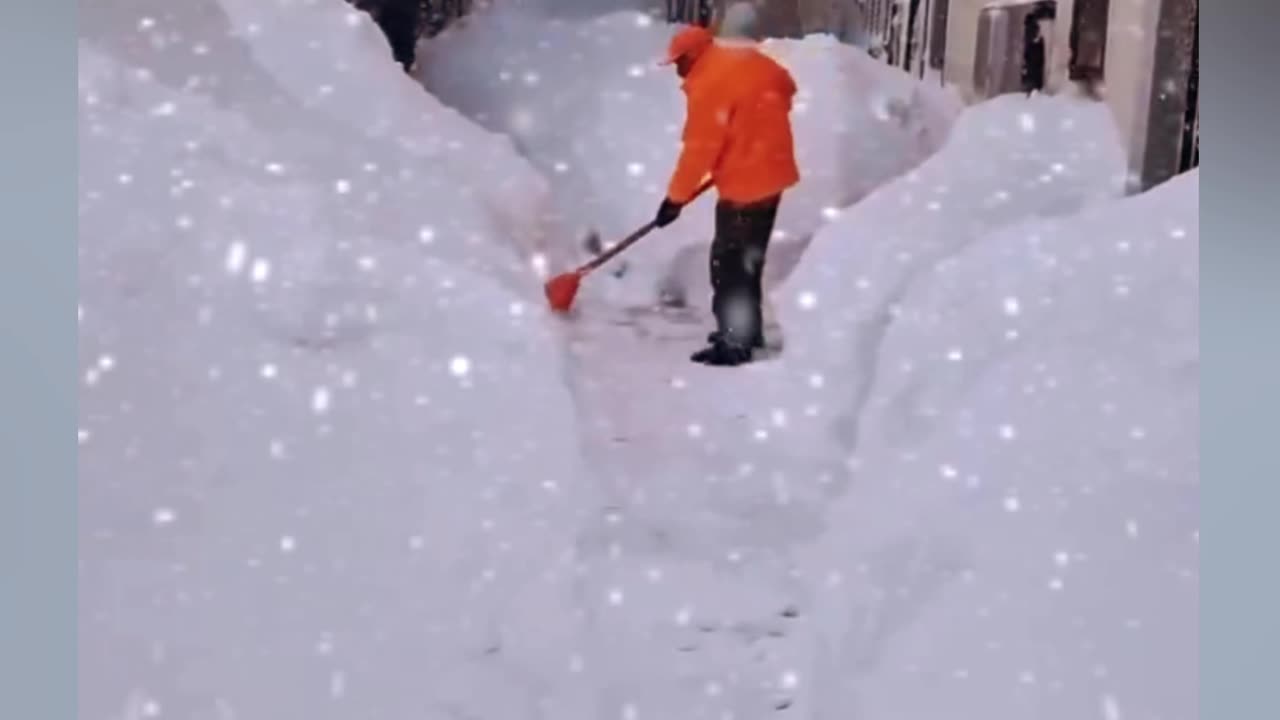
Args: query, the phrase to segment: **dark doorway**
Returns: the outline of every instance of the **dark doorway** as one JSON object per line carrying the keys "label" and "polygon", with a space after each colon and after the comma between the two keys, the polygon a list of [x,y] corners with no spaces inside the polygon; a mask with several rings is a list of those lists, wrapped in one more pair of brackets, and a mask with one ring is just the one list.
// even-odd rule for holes
{"label": "dark doorway", "polygon": [[1110,0],[1076,0],[1072,16],[1069,37],[1070,57],[1068,75],[1069,79],[1083,83],[1089,87],[1096,87],[1104,78]]}
{"label": "dark doorway", "polygon": [[921,0],[910,0],[908,9],[906,31],[907,37],[903,67],[908,73],[912,72],[919,53],[919,48],[923,41],[919,32],[918,18],[920,11]]}
{"label": "dark doorway", "polygon": [[947,27],[949,8],[949,0],[935,0],[931,9],[931,17],[928,47],[929,63],[929,68],[935,70],[942,71],[945,67]]}
{"label": "dark doorway", "polygon": [[1184,172],[1198,166],[1199,162],[1199,126],[1198,75],[1199,25],[1198,3],[1195,14],[1191,55],[1191,65],[1186,94],[1187,107],[1184,114],[1180,158],[1178,172]]}
{"label": "dark doorway", "polygon": [[1198,121],[1198,0],[1161,0],[1154,52],[1154,80],[1147,106],[1146,136],[1140,157],[1138,191],[1151,188],[1186,170],[1198,156],[1196,136]]}
{"label": "dark doorway", "polygon": [[902,32],[901,7],[895,2],[889,6],[888,19],[888,29],[886,55],[888,64],[895,66],[900,66],[900,41]]}
{"label": "dark doorway", "polygon": [[1045,89],[1047,50],[1050,31],[1045,29],[1042,24],[1056,18],[1056,2],[1045,0],[1034,5],[1023,19],[1022,64],[1021,71],[1022,91],[1028,94]]}

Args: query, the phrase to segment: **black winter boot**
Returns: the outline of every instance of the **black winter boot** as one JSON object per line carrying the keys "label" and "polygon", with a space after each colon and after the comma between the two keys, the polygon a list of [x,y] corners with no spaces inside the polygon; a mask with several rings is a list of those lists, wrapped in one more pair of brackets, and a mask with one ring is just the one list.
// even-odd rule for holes
{"label": "black winter boot", "polygon": [[695,353],[690,357],[693,362],[711,366],[736,366],[748,363],[754,358],[751,348],[733,345],[723,342],[715,342],[708,347]]}

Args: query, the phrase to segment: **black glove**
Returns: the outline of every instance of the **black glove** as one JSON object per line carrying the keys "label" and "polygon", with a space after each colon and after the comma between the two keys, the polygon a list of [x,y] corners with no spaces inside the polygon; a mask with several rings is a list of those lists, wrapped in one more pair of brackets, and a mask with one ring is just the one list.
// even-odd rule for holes
{"label": "black glove", "polygon": [[673,201],[669,198],[664,198],[656,214],[654,222],[657,227],[662,228],[667,226],[674,222],[679,216],[682,209],[682,205]]}

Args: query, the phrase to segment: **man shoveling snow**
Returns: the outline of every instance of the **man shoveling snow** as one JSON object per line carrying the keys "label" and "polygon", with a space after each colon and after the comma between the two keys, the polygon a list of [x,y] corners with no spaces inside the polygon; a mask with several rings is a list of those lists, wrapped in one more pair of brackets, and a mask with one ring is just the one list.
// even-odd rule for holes
{"label": "man shoveling snow", "polygon": [[695,198],[708,175],[718,193],[710,267],[716,330],[707,338],[710,346],[692,355],[692,361],[713,366],[735,366],[751,361],[754,348],[764,348],[762,304],[765,257],[783,192],[800,181],[789,114],[797,86],[785,68],[753,47],[718,45],[709,30],[696,26],[681,30],[672,38],[664,64],[673,64],[682,80],[687,102],[682,151],[653,224],[662,228],[677,220],[683,206]]}

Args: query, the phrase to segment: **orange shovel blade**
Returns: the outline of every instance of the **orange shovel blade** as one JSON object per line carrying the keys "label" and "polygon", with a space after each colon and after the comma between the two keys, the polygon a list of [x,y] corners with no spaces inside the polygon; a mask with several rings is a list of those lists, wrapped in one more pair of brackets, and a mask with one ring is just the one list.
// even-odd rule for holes
{"label": "orange shovel blade", "polygon": [[547,300],[552,309],[561,313],[568,312],[572,305],[580,285],[581,275],[578,271],[557,275],[546,282],[544,288]]}

